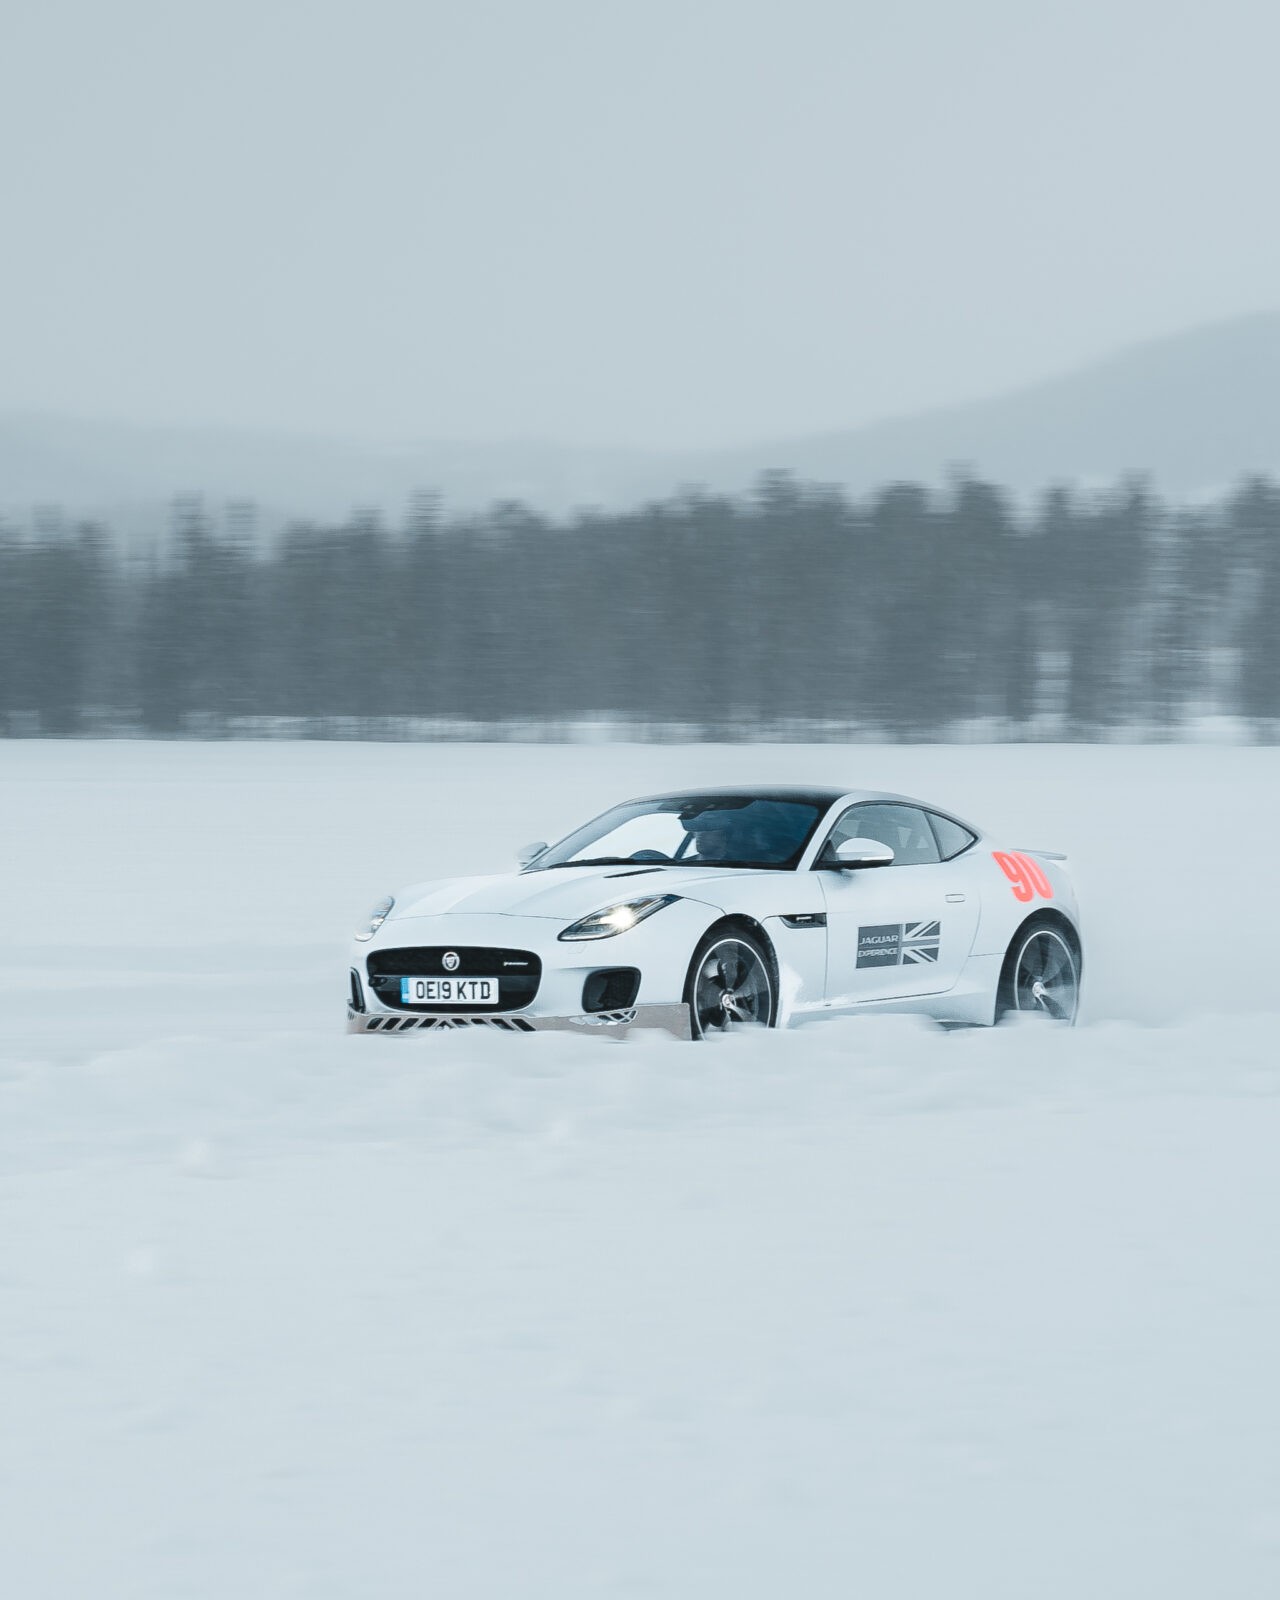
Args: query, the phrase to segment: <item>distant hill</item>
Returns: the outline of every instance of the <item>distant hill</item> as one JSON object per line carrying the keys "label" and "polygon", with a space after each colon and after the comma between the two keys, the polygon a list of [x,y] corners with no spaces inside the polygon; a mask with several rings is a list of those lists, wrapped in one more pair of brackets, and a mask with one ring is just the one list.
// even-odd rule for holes
{"label": "distant hill", "polygon": [[553,513],[588,504],[619,505],[661,495],[690,482],[727,490],[744,490],[763,471],[778,468],[861,492],[894,479],[938,480],[958,464],[1022,493],[1055,481],[1108,482],[1129,471],[1147,472],[1164,493],[1192,497],[1218,490],[1249,470],[1280,474],[1280,312],[1223,322],[1136,346],[1085,369],[997,397],[884,421],[845,432],[718,452],[672,453],[585,449],[542,443],[375,444],[264,432],[127,425],[31,416],[0,416],[0,509],[24,518],[38,505],[59,504],[71,511],[157,521],[175,494],[201,493],[213,504],[239,499],[255,501],[268,525],[292,517],[343,517],[356,508],[378,507],[398,516],[415,490],[433,490],[451,506],[472,507],[514,498]]}
{"label": "distant hill", "polygon": [[1108,482],[1129,471],[1147,472],[1164,493],[1195,497],[1222,488],[1246,472],[1280,473],[1280,312],[1206,326],[1181,335],[1137,345],[1088,368],[995,398],[880,422],[851,432],[797,440],[763,451],[737,452],[720,460],[713,474],[720,482],[729,474],[741,481],[764,464],[782,464],[802,476],[862,487],[897,479],[935,479],[951,465],[962,464],[998,483],[1026,492],[1053,481]]}

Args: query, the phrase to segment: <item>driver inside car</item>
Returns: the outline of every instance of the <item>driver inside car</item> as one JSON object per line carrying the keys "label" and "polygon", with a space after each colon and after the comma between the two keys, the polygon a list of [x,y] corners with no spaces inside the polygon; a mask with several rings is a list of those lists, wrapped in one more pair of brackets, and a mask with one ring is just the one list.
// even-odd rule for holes
{"label": "driver inside car", "polygon": [[721,861],[733,858],[735,849],[730,821],[723,813],[707,813],[702,816],[689,819],[686,825],[692,840],[692,848],[685,859],[709,861]]}

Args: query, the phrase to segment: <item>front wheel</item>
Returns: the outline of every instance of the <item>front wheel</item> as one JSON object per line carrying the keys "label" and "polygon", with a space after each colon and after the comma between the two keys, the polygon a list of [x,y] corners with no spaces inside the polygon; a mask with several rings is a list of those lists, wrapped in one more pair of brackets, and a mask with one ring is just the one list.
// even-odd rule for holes
{"label": "front wheel", "polygon": [[1079,1007],[1080,959],[1073,942],[1060,927],[1047,923],[1033,923],[1020,930],[1008,952],[1001,983],[999,1016],[1021,1013],[1071,1026],[1075,1023]]}
{"label": "front wheel", "polygon": [[749,1026],[774,1027],[777,1013],[777,998],[771,964],[764,949],[752,935],[733,928],[708,933],[695,951],[685,988],[685,999],[690,1011],[692,1034],[695,1040]]}

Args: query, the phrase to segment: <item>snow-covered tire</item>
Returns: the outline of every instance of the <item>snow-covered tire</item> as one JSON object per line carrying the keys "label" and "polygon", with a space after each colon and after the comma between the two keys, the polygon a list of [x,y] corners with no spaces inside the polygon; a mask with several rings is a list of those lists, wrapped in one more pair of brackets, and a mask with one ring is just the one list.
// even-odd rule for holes
{"label": "snow-covered tire", "polygon": [[749,1026],[775,1027],[778,1013],[778,997],[776,977],[770,954],[755,936],[739,926],[729,925],[712,929],[698,945],[691,962],[683,996],[689,1008],[692,1036],[695,1040]]}
{"label": "snow-covered tire", "polygon": [[996,1010],[996,1021],[1014,1015],[1034,1016],[1061,1026],[1075,1026],[1079,1009],[1081,962],[1079,943],[1070,927],[1055,917],[1036,916],[1021,925],[1009,947],[1002,970]]}

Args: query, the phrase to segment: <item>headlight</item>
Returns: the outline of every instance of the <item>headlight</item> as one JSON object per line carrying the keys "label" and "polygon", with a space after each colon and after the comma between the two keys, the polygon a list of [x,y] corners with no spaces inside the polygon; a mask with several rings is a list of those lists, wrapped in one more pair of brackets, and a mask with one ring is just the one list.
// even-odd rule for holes
{"label": "headlight", "polygon": [[393,897],[388,896],[380,900],[370,913],[366,924],[355,933],[355,938],[359,941],[368,941],[376,934],[391,911],[395,903]]}
{"label": "headlight", "polygon": [[613,905],[592,913],[576,922],[561,932],[558,939],[566,941],[581,941],[607,938],[627,931],[643,920],[681,897],[674,895],[664,895],[638,899]]}

